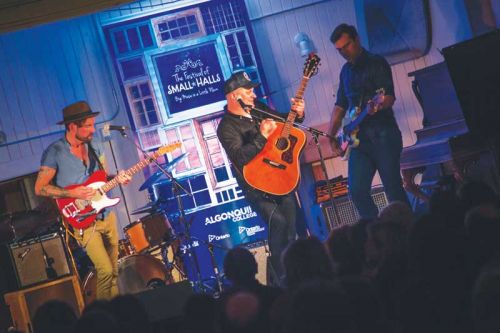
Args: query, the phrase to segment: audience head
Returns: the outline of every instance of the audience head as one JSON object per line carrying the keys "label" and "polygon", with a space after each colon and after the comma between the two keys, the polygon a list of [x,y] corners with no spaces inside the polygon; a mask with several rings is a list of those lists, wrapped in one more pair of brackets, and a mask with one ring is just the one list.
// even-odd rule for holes
{"label": "audience head", "polygon": [[45,303],[38,308],[33,319],[33,327],[35,333],[61,333],[72,332],[77,319],[77,318],[71,306],[64,302],[56,300],[52,300]]}
{"label": "audience head", "polygon": [[248,249],[240,247],[237,247],[230,250],[226,255],[224,261],[224,271],[226,276],[233,284],[238,285],[244,285],[255,281],[255,276],[257,273],[257,263],[252,253]]}
{"label": "audience head", "polygon": [[415,218],[413,213],[409,205],[403,202],[399,201],[394,201],[384,208],[379,214],[379,221],[384,222],[390,222],[402,224],[405,228],[409,228],[413,222]]}
{"label": "audience head", "polygon": [[294,289],[304,282],[308,280],[319,278],[320,279],[329,279],[333,278],[332,266],[324,246],[316,237],[311,237],[306,239],[299,239],[291,243],[284,252],[282,259],[285,272],[285,281],[287,288]]}
{"label": "audience head", "polygon": [[337,276],[352,275],[356,275],[361,274],[365,259],[365,252],[364,248],[366,240],[366,225],[371,222],[368,220],[360,220],[355,225],[345,225],[331,231],[327,240],[326,243],[327,250],[333,264],[333,268]]}
{"label": "audience head", "polygon": [[286,332],[295,333],[327,333],[343,332],[341,333],[355,332],[355,325],[352,306],[345,291],[337,284],[332,281],[324,280],[311,280],[302,285],[292,294],[291,305]]}
{"label": "audience head", "polygon": [[141,333],[145,333],[149,332],[149,322],[148,315],[144,306],[134,295],[120,295],[110,301],[110,310],[116,319],[119,326],[119,331],[123,333],[134,332]]}
{"label": "audience head", "polygon": [[193,294],[186,303],[183,310],[184,312],[184,327],[187,332],[198,332],[202,331],[208,333],[215,332],[216,312],[216,308],[217,304],[214,298],[205,294]]}
{"label": "audience head", "polygon": [[474,181],[470,181],[464,183],[457,192],[458,194],[458,198],[462,207],[466,211],[482,204],[493,204],[497,203],[497,197],[495,193],[491,187],[484,182]]}
{"label": "audience head", "polygon": [[244,291],[240,291],[229,295],[224,301],[222,310],[221,331],[229,333],[230,332],[248,333],[253,332],[263,331],[263,322],[260,313],[261,313],[260,309],[261,305],[258,297],[252,293]]}

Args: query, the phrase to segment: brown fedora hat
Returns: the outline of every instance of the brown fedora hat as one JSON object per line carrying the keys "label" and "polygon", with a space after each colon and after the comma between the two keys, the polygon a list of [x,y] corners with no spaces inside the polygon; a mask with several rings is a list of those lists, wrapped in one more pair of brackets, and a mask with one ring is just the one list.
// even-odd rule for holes
{"label": "brown fedora hat", "polygon": [[56,123],[59,125],[65,124],[76,121],[85,119],[91,117],[97,116],[101,112],[93,112],[87,102],[83,101],[79,101],[69,105],[63,109],[63,120]]}

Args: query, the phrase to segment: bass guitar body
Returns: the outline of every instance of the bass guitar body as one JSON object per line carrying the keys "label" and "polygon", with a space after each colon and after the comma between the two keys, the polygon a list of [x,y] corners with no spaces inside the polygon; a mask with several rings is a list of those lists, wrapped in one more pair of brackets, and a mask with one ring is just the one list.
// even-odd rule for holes
{"label": "bass guitar body", "polygon": [[288,137],[284,138],[280,135],[285,125],[284,123],[277,123],[277,128],[268,139],[266,144],[259,154],[247,164],[243,167],[243,175],[248,184],[257,189],[270,194],[277,195],[284,195],[293,191],[298,185],[300,178],[300,154],[304,147],[306,140],[304,132],[294,127],[290,127],[290,133]]}

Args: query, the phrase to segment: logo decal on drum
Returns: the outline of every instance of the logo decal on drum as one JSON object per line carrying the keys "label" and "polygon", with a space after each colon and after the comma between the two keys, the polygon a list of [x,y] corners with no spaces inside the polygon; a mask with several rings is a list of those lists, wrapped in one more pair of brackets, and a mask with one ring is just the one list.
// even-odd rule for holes
{"label": "logo decal on drum", "polygon": [[221,222],[230,219],[234,222],[239,222],[251,218],[256,217],[257,213],[252,210],[251,206],[247,205],[247,206],[240,208],[235,209],[231,211],[225,212],[211,216],[205,218],[205,225],[213,224]]}
{"label": "logo decal on drum", "polygon": [[217,235],[213,235],[209,234],[208,237],[208,241],[211,242],[214,240],[218,241],[219,240],[225,239],[230,237],[230,235],[229,234]]}
{"label": "logo decal on drum", "polygon": [[239,234],[246,232],[247,236],[252,236],[259,232],[263,232],[266,229],[258,225],[255,226],[251,227],[246,227],[240,226],[239,229]]}

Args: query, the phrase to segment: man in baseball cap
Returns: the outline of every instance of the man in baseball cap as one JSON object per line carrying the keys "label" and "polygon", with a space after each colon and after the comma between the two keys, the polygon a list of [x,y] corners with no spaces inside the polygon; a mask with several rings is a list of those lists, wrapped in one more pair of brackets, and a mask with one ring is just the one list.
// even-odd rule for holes
{"label": "man in baseball cap", "polygon": [[[269,243],[271,254],[271,262],[273,279],[272,284],[278,284],[283,271],[280,261],[281,254],[288,244],[296,238],[295,222],[296,204],[293,193],[282,196],[273,196],[253,188],[247,183],[242,175],[243,167],[248,163],[264,148],[268,139],[277,128],[276,120],[262,114],[255,114],[254,108],[263,109],[268,112],[276,114],[276,112],[260,101],[256,100],[256,95],[254,91],[260,84],[251,80],[248,74],[242,70],[234,73],[225,81],[224,90],[227,102],[226,112],[218,127],[217,134],[220,141],[232,163],[234,174],[247,200],[255,210],[268,225]],[[304,116],[304,100],[291,99],[292,109],[296,112],[299,122]]]}

